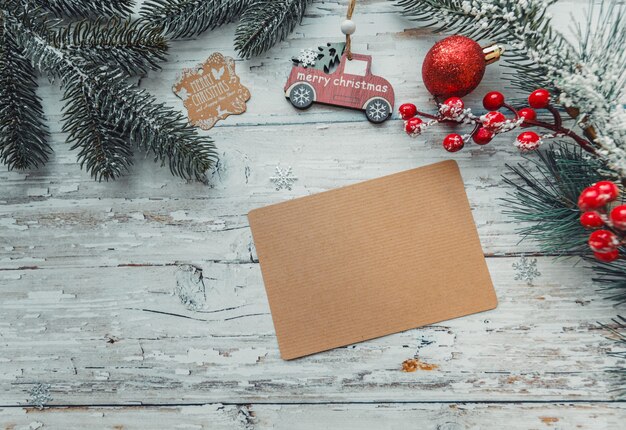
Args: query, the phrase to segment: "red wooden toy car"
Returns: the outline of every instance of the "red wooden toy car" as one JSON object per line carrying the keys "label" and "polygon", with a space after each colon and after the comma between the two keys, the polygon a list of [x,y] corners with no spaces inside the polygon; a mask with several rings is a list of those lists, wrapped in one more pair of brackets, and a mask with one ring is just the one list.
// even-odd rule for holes
{"label": "red wooden toy car", "polygon": [[352,60],[348,60],[344,53],[337,69],[331,73],[326,73],[322,70],[294,64],[285,88],[285,96],[289,99],[293,106],[299,109],[307,109],[315,102],[363,110],[368,120],[374,123],[380,123],[390,118],[393,111],[394,99],[394,92],[390,83],[384,78],[371,74],[371,55],[352,54]]}

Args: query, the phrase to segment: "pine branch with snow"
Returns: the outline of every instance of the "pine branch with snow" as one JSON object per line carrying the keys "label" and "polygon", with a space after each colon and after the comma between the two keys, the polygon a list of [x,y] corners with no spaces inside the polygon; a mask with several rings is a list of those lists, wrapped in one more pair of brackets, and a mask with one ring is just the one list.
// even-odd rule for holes
{"label": "pine branch with snow", "polygon": [[577,30],[576,64],[570,64],[569,69],[555,75],[561,103],[568,108],[578,110],[577,121],[582,128],[590,130],[593,139],[599,146],[598,154],[607,160],[608,164],[619,172],[622,178],[626,177],[626,100],[626,19],[626,6],[612,1],[607,5],[603,4],[598,11],[591,5],[588,12],[588,19],[584,26],[579,24]]}
{"label": "pine branch with snow", "polygon": [[166,42],[159,30],[140,21],[125,20],[116,17],[108,19],[104,18],[92,20],[86,19],[71,23],[49,33],[48,43],[75,58],[80,58],[91,64],[106,65],[120,70],[129,76],[141,75],[145,74],[150,70],[160,70],[159,62],[165,61],[168,47]]}
{"label": "pine branch with snow", "polygon": [[[68,133],[67,140],[78,153],[78,162],[97,180],[115,179],[129,169],[135,150],[140,149],[154,156],[155,161],[168,165],[172,173],[181,177],[204,180],[206,172],[216,161],[215,146],[210,138],[200,136],[181,113],[158,102],[150,95],[127,82],[126,76],[156,68],[163,57],[166,46],[161,33],[144,22],[134,22],[118,18],[76,22],[63,27],[52,10],[41,7],[32,7],[33,0],[12,0],[0,3],[0,20],[4,31],[14,39],[22,63],[19,67],[21,73],[31,63],[41,72],[60,84],[64,91],[63,130]],[[18,163],[6,157],[6,148],[14,148],[20,141],[17,132],[3,136],[0,155],[9,168],[22,168],[44,164],[47,152],[35,152],[38,144],[46,151],[45,132],[39,135],[43,142],[30,138],[26,142],[31,150],[22,152],[31,161]],[[39,98],[31,97],[23,99],[22,110],[0,108],[0,115],[7,112],[15,117],[15,125],[37,120]],[[0,79],[0,93],[10,89],[14,82]]]}
{"label": "pine branch with snow", "polygon": [[26,0],[32,5],[49,11],[58,17],[69,18],[95,18],[104,16],[108,17],[115,16],[129,16],[132,12],[133,0],[109,0],[105,1],[99,0]]}
{"label": "pine branch with snow", "polygon": [[268,50],[278,42],[285,39],[303,18],[310,0],[253,0],[248,6],[244,12],[238,25],[235,35],[235,47],[243,58],[248,58],[257,55]]}
{"label": "pine branch with snow", "polygon": [[4,20],[0,28],[0,161],[7,165],[10,169],[24,169],[39,166],[45,164],[51,151],[47,138],[49,134],[44,122],[41,100],[36,93],[37,85],[35,71],[29,61],[25,59],[21,50],[12,34],[5,31]]}
{"label": "pine branch with snow", "polygon": [[169,37],[178,38],[196,36],[210,29],[220,26],[238,19],[252,0],[148,0],[142,4],[141,13],[142,17],[161,30]]}

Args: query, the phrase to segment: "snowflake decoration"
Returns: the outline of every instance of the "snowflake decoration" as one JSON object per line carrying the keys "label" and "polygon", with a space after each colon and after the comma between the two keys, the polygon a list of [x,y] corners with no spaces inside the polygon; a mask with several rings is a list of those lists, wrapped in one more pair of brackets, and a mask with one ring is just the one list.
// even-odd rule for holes
{"label": "snowflake decoration", "polygon": [[527,285],[532,285],[534,279],[542,275],[537,268],[537,259],[529,259],[525,256],[522,256],[519,262],[515,262],[512,266],[517,272],[517,273],[514,279],[526,281]]}
{"label": "snowflake decoration", "polygon": [[303,85],[302,85],[294,89],[293,99],[295,103],[299,106],[306,106],[311,99],[311,93],[310,89]]}
{"label": "snowflake decoration", "polygon": [[274,182],[276,186],[276,190],[278,191],[284,188],[291,190],[294,182],[298,180],[298,178],[292,175],[292,168],[290,165],[287,169],[283,169],[278,166],[276,168],[276,176],[270,177],[270,181]]}
{"label": "snowflake decoration", "polygon": [[314,66],[318,56],[318,53],[312,49],[303,49],[297,58],[297,60],[302,67]]}
{"label": "snowflake decoration", "polygon": [[369,108],[369,117],[374,119],[374,120],[378,121],[386,117],[387,115],[387,111],[386,106],[382,103],[384,102],[377,101],[376,102],[372,104]]}
{"label": "snowflake decoration", "polygon": [[41,411],[47,403],[52,400],[50,393],[50,384],[45,384],[39,383],[32,388],[30,392],[30,396],[29,403],[35,406]]}

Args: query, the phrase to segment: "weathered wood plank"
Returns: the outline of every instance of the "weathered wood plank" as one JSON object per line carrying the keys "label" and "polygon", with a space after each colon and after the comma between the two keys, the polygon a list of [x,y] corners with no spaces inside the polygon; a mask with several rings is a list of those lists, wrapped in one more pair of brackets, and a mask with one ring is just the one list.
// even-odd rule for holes
{"label": "weathered wood plank", "polygon": [[248,430],[261,429],[290,430],[294,429],[315,430],[323,428],[349,430],[375,429],[380,430],[391,430],[410,428],[423,428],[443,430],[460,430],[464,429],[501,430],[503,425],[512,430],[565,429],[606,430],[620,428],[626,416],[626,406],[618,403],[534,404],[501,404],[497,403],[475,404],[460,403],[442,404],[380,404],[290,405],[275,405],[257,404],[237,406],[233,405],[210,404],[195,406],[157,407],[86,407],[56,408],[40,410],[29,408],[0,408],[0,425],[7,430],[59,429],[68,430],[79,430],[96,427],[122,430],[163,428],[172,429]]}
{"label": "weathered wood plank", "polygon": [[[176,276],[186,276],[174,267],[139,267],[21,270],[0,272],[3,293],[0,309],[1,342],[0,405],[18,405],[28,401],[30,391],[36,383],[49,384],[54,404],[97,404],[221,402],[422,401],[565,399],[612,400],[611,383],[615,378],[604,371],[617,362],[603,353],[614,346],[595,326],[596,321],[606,321],[617,313],[611,302],[602,300],[589,281],[589,273],[567,261],[556,263],[547,257],[539,259],[538,267],[542,274],[532,287],[514,279],[513,258],[489,258],[488,262],[500,303],[495,311],[474,315],[287,362],[280,359],[258,264],[204,264],[205,297],[189,291],[175,293]],[[438,367],[433,371],[401,372],[401,363],[418,352],[419,358]],[[191,307],[189,297],[195,298],[195,305]]]}
{"label": "weathered wood plank", "polygon": [[[14,172],[0,174],[5,180],[0,196],[7,204],[0,206],[0,268],[113,265],[130,263],[165,264],[177,261],[228,260],[249,260],[251,240],[246,214],[251,209],[298,196],[306,195],[447,159],[451,156],[436,144],[429,144],[411,139],[402,132],[399,121],[392,121],[375,132],[356,135],[352,124],[334,124],[326,129],[313,125],[272,127],[227,128],[228,146],[209,187],[197,183],[189,184],[171,177],[168,171],[154,167],[149,159],[137,163],[138,175],[105,184],[89,181],[79,171],[69,155],[61,165],[50,166],[57,172],[53,176],[40,171],[29,176]],[[470,149],[453,156],[459,162],[484,250],[487,254],[537,251],[537,245],[530,242],[520,244],[509,218],[501,213],[500,199],[507,191],[500,178],[507,155],[512,162],[521,159],[508,140],[495,142],[501,149]],[[292,190],[276,191],[271,179],[278,163],[293,166],[293,174],[298,177]],[[315,134],[321,138],[305,139],[302,134]],[[433,133],[443,139],[445,128]]]}
{"label": "weathered wood plank", "polygon": [[[178,407],[147,407],[137,408],[133,407],[117,408],[87,408],[77,407],[39,410],[35,408],[0,408],[0,428],[7,430],[31,430],[44,429],[75,430],[91,428],[119,430],[140,429],[197,429],[226,430],[251,430],[258,427],[254,426],[255,418],[250,410],[249,406],[227,406],[219,404],[208,404],[200,406]],[[611,410],[607,408],[606,415],[610,417]]]}

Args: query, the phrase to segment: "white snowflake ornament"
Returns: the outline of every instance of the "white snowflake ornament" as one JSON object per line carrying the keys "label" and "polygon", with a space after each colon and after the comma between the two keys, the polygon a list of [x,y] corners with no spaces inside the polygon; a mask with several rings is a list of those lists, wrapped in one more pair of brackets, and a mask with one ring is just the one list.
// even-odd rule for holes
{"label": "white snowflake ornament", "polygon": [[30,391],[30,396],[29,403],[30,403],[40,410],[43,410],[47,403],[53,400],[53,399],[50,393],[51,384],[37,383]]}
{"label": "white snowflake ornament", "polygon": [[276,166],[276,176],[270,177],[270,181],[275,184],[275,189],[278,191],[284,188],[290,191],[294,182],[298,180],[298,178],[292,175],[292,167],[290,166],[284,170],[280,166]]}
{"label": "white snowflake ornament", "polygon": [[305,49],[301,51],[299,56],[297,58],[298,61],[303,67],[314,66],[318,56],[318,54],[315,50],[308,48],[310,49]]}
{"label": "white snowflake ornament", "polygon": [[537,268],[537,258],[530,259],[523,255],[518,262],[513,263],[512,267],[516,270],[515,280],[521,280],[526,282],[529,286],[533,285],[533,280],[541,275]]}

